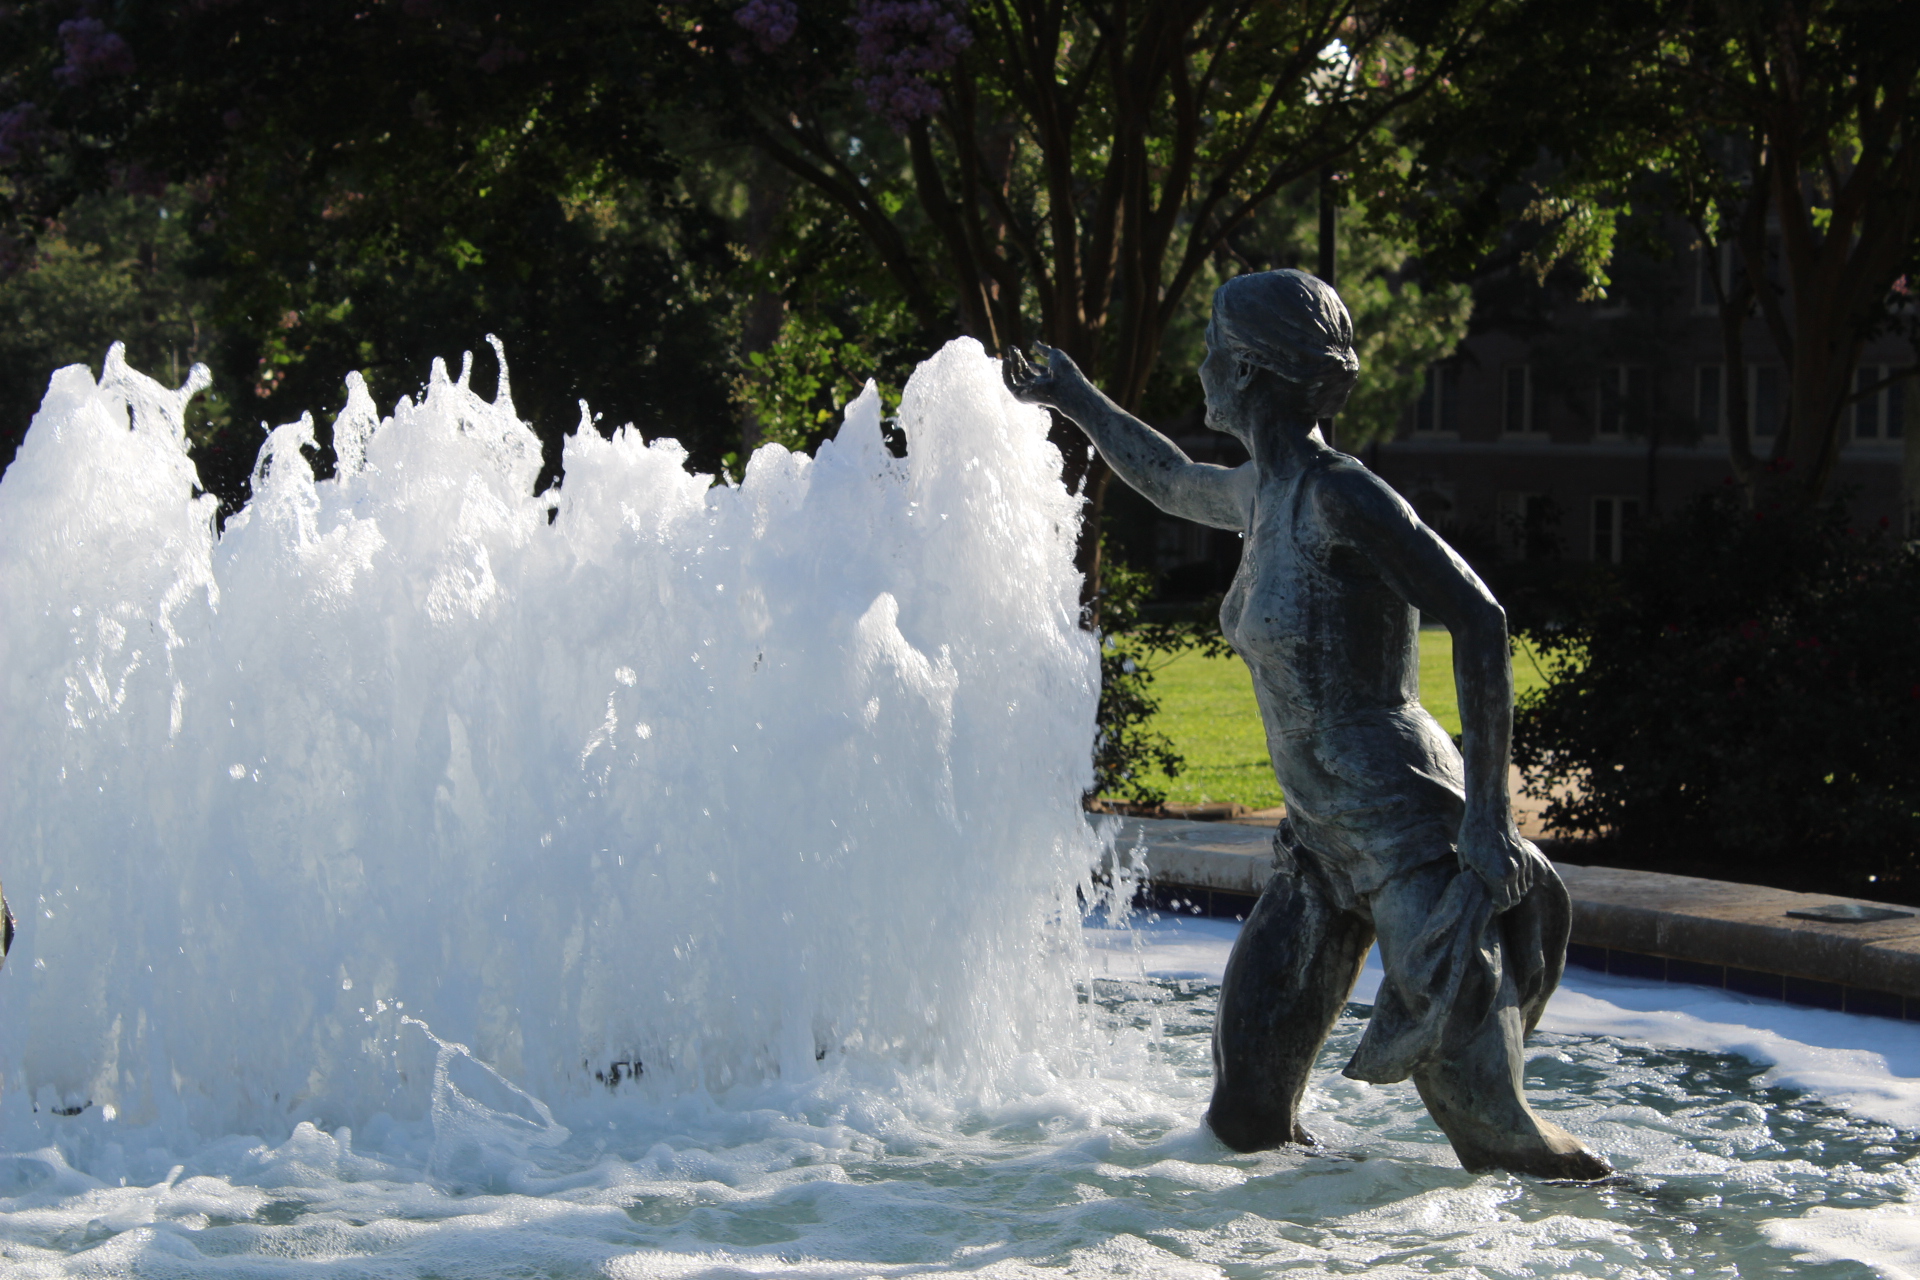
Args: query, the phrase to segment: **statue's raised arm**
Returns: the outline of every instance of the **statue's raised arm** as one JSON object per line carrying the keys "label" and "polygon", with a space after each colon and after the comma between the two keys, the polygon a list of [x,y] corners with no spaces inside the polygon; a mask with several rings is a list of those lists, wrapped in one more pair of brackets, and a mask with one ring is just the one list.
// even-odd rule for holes
{"label": "statue's raised arm", "polygon": [[1017,400],[1054,409],[1082,427],[1113,471],[1165,512],[1212,527],[1244,531],[1251,493],[1252,467],[1233,469],[1195,462],[1167,437],[1122,409],[1092,385],[1072,359],[1058,349],[1035,344],[1044,367],[1037,367],[1015,348],[1002,359],[1003,379]]}

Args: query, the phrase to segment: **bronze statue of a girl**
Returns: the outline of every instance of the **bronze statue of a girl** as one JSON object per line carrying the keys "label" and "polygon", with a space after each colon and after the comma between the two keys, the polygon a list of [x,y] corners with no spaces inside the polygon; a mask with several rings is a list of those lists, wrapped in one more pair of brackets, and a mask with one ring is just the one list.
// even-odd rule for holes
{"label": "bronze statue of a girl", "polygon": [[[1012,352],[1003,369],[1016,398],[1055,409],[1080,425],[1115,472],[1165,512],[1245,535],[1241,564],[1220,612],[1224,635],[1249,666],[1288,816],[1276,838],[1276,869],[1235,944],[1223,981],[1214,1036],[1215,1086],[1206,1119],[1217,1136],[1239,1151],[1310,1141],[1297,1117],[1308,1074],[1377,936],[1386,972],[1372,1018],[1344,1074],[1378,1084],[1411,1079],[1465,1167],[1577,1180],[1606,1176],[1611,1168],[1529,1107],[1523,1094],[1524,1043],[1561,976],[1570,921],[1569,897],[1550,864],[1513,826],[1507,787],[1512,695],[1505,613],[1472,570],[1378,476],[1325,443],[1316,425],[1342,408],[1358,374],[1349,314],[1333,289],[1304,272],[1278,271],[1238,276],[1215,292],[1201,376],[1208,425],[1245,443],[1252,461],[1233,469],[1193,462],[1172,442],[1104,397],[1065,354],[1042,346],[1043,369]],[[1461,751],[1418,702],[1417,627],[1422,612],[1450,627],[1463,731]]]}

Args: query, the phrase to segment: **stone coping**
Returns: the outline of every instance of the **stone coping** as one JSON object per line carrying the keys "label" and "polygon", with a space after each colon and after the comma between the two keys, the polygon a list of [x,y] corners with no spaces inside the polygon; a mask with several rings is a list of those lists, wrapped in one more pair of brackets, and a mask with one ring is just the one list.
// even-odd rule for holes
{"label": "stone coping", "polygon": [[1146,878],[1157,885],[1225,891],[1257,898],[1272,870],[1274,828],[1230,823],[1129,817],[1116,819],[1095,819],[1096,823],[1118,822],[1119,832],[1112,847],[1124,866],[1137,865],[1126,861],[1130,857],[1145,857]]}
{"label": "stone coping", "polygon": [[[1574,902],[1570,962],[1637,977],[1701,983],[1823,1007],[1920,1018],[1920,908],[1889,907],[1911,915],[1882,921],[1845,923],[1789,918],[1786,913],[1843,902],[1867,906],[1889,905],[1690,877],[1555,862]],[[1163,909],[1228,917],[1246,914],[1271,872],[1272,828],[1221,823],[1123,818],[1114,847],[1122,858],[1144,857],[1149,900]]]}

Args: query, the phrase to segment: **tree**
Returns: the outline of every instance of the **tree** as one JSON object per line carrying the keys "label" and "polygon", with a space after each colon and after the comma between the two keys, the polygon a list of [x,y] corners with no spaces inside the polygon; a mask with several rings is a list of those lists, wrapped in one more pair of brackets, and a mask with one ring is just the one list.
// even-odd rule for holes
{"label": "tree", "polygon": [[1920,50],[1908,8],[1893,0],[1620,0],[1563,14],[1535,9],[1532,31],[1496,30],[1452,86],[1427,100],[1403,132],[1419,156],[1401,190],[1401,214],[1453,262],[1486,252],[1513,211],[1507,192],[1527,190],[1524,213],[1540,230],[1527,256],[1541,279],[1557,263],[1568,263],[1587,280],[1587,297],[1602,296],[1619,220],[1654,208],[1692,224],[1705,252],[1734,261],[1736,270],[1709,273],[1719,296],[1727,368],[1745,368],[1748,319],[1757,313],[1787,376],[1786,410],[1767,457],[1756,458],[1744,379],[1728,382],[1729,448],[1735,472],[1749,488],[1777,486],[1810,503],[1826,492],[1843,439],[1843,410],[1864,393],[1855,376],[1862,347],[1874,334],[1916,323],[1904,282],[1920,262]]}
{"label": "tree", "polygon": [[[0,218],[17,272],[32,267],[61,215],[87,193],[181,191],[198,277],[211,282],[211,365],[234,410],[231,430],[197,454],[204,477],[232,503],[242,497],[259,439],[253,424],[340,402],[342,375],[360,369],[385,399],[418,386],[433,355],[453,355],[497,331],[515,360],[515,398],[558,460],[558,439],[578,421],[577,398],[688,441],[698,461],[716,467],[732,436],[725,380],[734,304],[722,286],[735,266],[724,221],[694,187],[693,161],[669,154],[657,134],[676,95],[663,26],[618,4],[571,5],[562,16],[544,6],[427,0],[347,6],[312,0],[240,5],[125,5],[106,17],[73,17],[70,4],[25,3],[0,14]],[[95,357],[117,333],[97,333]]]}
{"label": "tree", "polygon": [[[994,0],[963,10],[942,0],[859,0],[839,4],[752,0],[689,11],[683,31],[714,69],[736,68],[714,101],[737,130],[856,225],[918,328],[930,335],[964,331],[998,352],[1037,337],[1072,354],[1123,406],[1137,409],[1189,293],[1214,263],[1236,257],[1236,237],[1288,186],[1330,167],[1391,165],[1390,120],[1460,64],[1488,4],[1295,2],[1265,5]],[[1094,511],[1079,549],[1091,601],[1099,579],[1098,513],[1106,476],[1070,428],[1058,427],[1069,484],[1084,484]]]}
{"label": "tree", "polygon": [[[1683,207],[1709,253],[1731,244],[1743,269],[1730,281],[1710,271],[1719,302],[1728,369],[1744,369],[1744,320],[1755,305],[1789,377],[1786,407],[1767,462],[1803,500],[1818,500],[1830,482],[1843,440],[1843,411],[1862,391],[1855,384],[1862,346],[1907,306],[1896,284],[1914,263],[1920,219],[1920,50],[1910,10],[1879,0],[1746,0],[1722,5],[1681,29],[1659,68],[1694,109],[1694,131],[1679,133],[1665,161],[1684,192]],[[1756,480],[1751,408],[1742,385],[1732,389],[1730,450],[1736,473],[1750,488]]]}
{"label": "tree", "polygon": [[[101,335],[110,334],[126,341],[130,362],[176,384],[183,381],[191,364],[208,358],[213,342],[211,284],[188,273],[193,250],[181,210],[189,203],[183,192],[154,197],[106,194],[76,201],[43,236],[31,263],[0,283],[0,460],[11,459],[45,391],[49,374],[58,367],[102,359]],[[196,442],[206,442],[231,416],[224,398],[202,395],[189,405],[188,431]]]}

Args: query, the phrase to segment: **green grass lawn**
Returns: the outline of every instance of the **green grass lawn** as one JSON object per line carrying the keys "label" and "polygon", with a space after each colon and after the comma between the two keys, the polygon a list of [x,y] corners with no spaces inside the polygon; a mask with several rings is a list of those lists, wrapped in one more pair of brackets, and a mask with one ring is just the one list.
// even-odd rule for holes
{"label": "green grass lawn", "polygon": [[[1206,659],[1189,653],[1157,669],[1153,689],[1162,706],[1151,727],[1166,734],[1188,762],[1180,777],[1162,782],[1172,803],[1235,802],[1257,809],[1278,805],[1285,799],[1271,769],[1248,670],[1240,658]],[[1420,700],[1450,734],[1461,731],[1452,670],[1452,636],[1442,628],[1420,632]],[[1527,653],[1520,653],[1514,663],[1516,694],[1546,683]]]}

